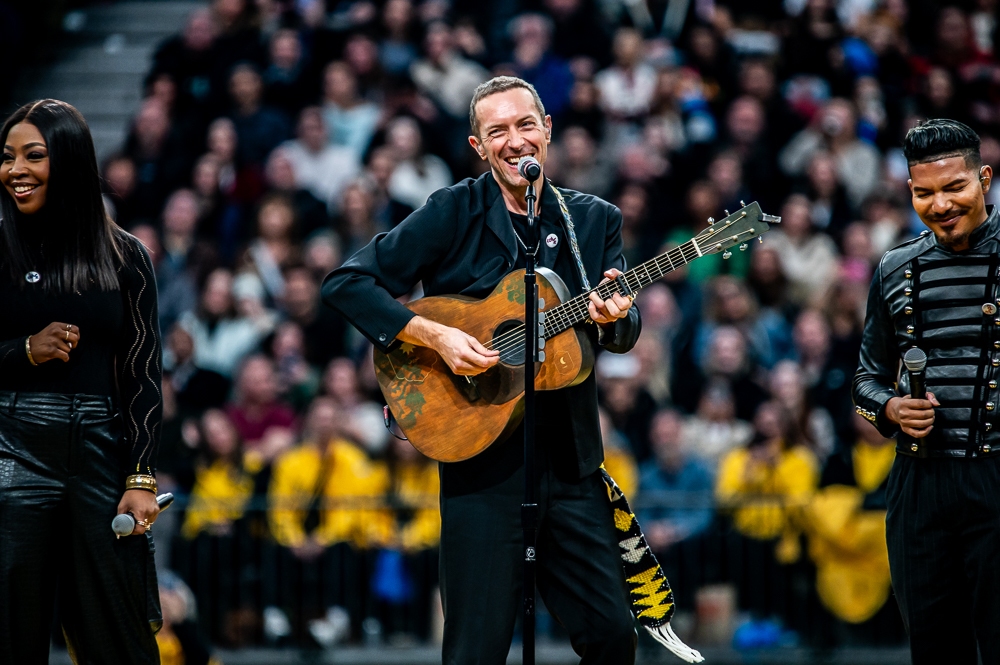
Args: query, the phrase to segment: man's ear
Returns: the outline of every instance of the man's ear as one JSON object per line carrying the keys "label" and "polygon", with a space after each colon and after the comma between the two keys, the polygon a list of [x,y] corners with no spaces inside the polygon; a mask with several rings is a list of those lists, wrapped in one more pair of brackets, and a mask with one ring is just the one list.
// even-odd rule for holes
{"label": "man's ear", "polygon": [[546,115],[543,120],[544,127],[545,129],[546,143],[551,143],[552,127],[552,120],[550,115]]}
{"label": "man's ear", "polygon": [[912,179],[908,179],[907,181],[908,187],[912,195],[913,186],[912,185]]}
{"label": "man's ear", "polygon": [[485,150],[477,137],[473,136],[469,136],[468,139],[469,143],[478,154],[482,160],[486,160],[486,155]]}
{"label": "man's ear", "polygon": [[979,177],[984,194],[989,191],[992,177],[992,168],[988,165],[983,165],[980,170],[980,177]]}

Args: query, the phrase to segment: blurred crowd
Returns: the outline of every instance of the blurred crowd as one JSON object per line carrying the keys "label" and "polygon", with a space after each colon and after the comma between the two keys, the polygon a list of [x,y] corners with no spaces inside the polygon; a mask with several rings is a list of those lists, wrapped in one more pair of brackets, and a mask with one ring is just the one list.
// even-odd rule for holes
{"label": "blurred crowd", "polygon": [[597,359],[607,466],[634,504],[650,545],[661,556],[698,640],[715,640],[720,616],[749,617],[735,630],[738,643],[892,644],[903,635],[889,585],[884,533],[884,486],[894,447],[854,412],[850,396],[872,270],[884,251],[922,230],[909,204],[901,138],[920,119],[950,116],[981,132],[983,161],[1000,164],[1000,67],[994,55],[997,1],[869,0],[501,0],[214,0],[190,15],[182,32],[158,47],[127,142],[102,164],[109,210],[150,249],[157,272],[166,369],[159,483],[189,498],[173,529],[157,528],[161,557],[191,589],[202,627],[227,644],[430,640],[436,635],[437,474],[435,466],[386,429],[369,344],[318,299],[323,276],[379,233],[390,230],[438,189],[487,168],[468,146],[468,105],[477,84],[498,73],[520,76],[535,85],[555,125],[545,174],[557,184],[604,197],[621,208],[626,261],[635,266],[706,228],[708,222],[753,200],[783,221],[747,251],[703,257],[643,291],[637,299],[645,329],[634,352]]}

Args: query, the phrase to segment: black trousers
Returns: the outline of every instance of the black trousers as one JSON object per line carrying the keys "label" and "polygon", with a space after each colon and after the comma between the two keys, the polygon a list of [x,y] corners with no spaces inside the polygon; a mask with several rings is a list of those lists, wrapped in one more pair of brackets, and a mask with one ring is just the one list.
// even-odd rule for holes
{"label": "black trousers", "polygon": [[[522,431],[519,427],[513,436],[465,462],[442,465],[442,495],[441,588],[445,619],[443,659],[444,665],[501,665],[506,663],[516,621],[522,610],[522,545],[521,506],[524,488]],[[539,431],[539,525],[537,553],[537,588],[548,610],[567,631],[573,647],[584,665],[629,665],[634,663],[637,639],[622,568],[607,489],[598,472],[581,480],[569,479],[571,464],[562,465],[548,452],[572,449],[540,426]]]}
{"label": "black trousers", "polygon": [[956,665],[977,665],[977,645],[984,663],[1000,663],[1000,458],[939,458],[921,459],[897,454],[887,485],[887,540],[893,587],[908,634],[914,665],[945,663]]}
{"label": "black trousers", "polygon": [[151,538],[134,536],[116,540],[110,526],[123,492],[125,474],[121,460],[119,419],[107,397],[43,393],[0,393],[0,665],[43,665],[48,663],[50,637],[57,594],[64,634],[77,665],[127,665],[160,663],[153,628],[158,627],[159,609]]}

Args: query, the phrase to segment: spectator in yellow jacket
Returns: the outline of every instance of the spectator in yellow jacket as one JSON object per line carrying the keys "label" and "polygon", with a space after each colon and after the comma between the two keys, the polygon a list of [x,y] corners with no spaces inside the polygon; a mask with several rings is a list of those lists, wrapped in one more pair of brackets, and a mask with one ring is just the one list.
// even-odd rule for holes
{"label": "spectator in yellow jacket", "polygon": [[782,537],[782,542],[776,553],[780,561],[790,562],[798,558],[797,546],[788,541],[796,539],[799,528],[799,516],[817,487],[818,472],[816,459],[810,451],[792,440],[792,428],[788,415],[779,403],[772,401],[762,404],[757,411],[754,423],[756,430],[755,438],[746,446],[733,450],[724,457],[720,465],[716,488],[716,495],[720,508],[731,510],[734,527],[744,535],[757,540],[767,540]]}
{"label": "spectator in yellow jacket", "polygon": [[387,635],[425,640],[429,637],[432,603],[437,599],[438,567],[437,548],[440,540],[441,522],[439,507],[439,476],[437,464],[425,457],[404,440],[394,439],[390,444],[385,464],[390,480],[389,490],[385,497],[384,516],[389,529],[384,547],[375,558],[371,581],[371,590],[378,603],[378,614]]}
{"label": "spectator in yellow jacket", "polygon": [[232,532],[234,522],[242,518],[252,497],[254,486],[253,473],[248,471],[244,463],[239,434],[228,416],[220,409],[209,409],[203,414],[200,423],[201,444],[204,452],[202,458],[196,463],[195,480],[181,533],[190,540],[203,531],[215,536],[228,535]]}
{"label": "spectator in yellow jacket", "polygon": [[[372,612],[367,583],[374,558],[374,549],[388,544],[392,536],[392,523],[383,500],[391,485],[386,465],[373,463],[362,449],[346,436],[355,428],[348,413],[331,397],[316,397],[310,405],[301,444],[281,454],[274,462],[268,492],[268,526],[276,545],[276,566],[263,578],[263,598],[269,614],[282,614],[290,632],[300,635],[307,631],[323,645],[346,637],[345,630],[358,634],[362,620]],[[349,617],[349,622],[336,618]]]}
{"label": "spectator in yellow jacket", "polygon": [[876,634],[883,639],[903,638],[902,623],[895,603],[888,603],[891,585],[886,539],[886,484],[895,456],[894,441],[881,436],[872,424],[855,413],[853,425],[857,435],[854,445],[835,452],[825,464],[818,491],[807,508],[805,524],[809,538],[809,552],[817,568],[816,587],[820,601],[836,618],[849,624],[866,624],[850,631]]}
{"label": "spectator in yellow jacket", "polygon": [[721,461],[716,486],[716,496],[720,510],[731,515],[732,532],[727,535],[727,547],[733,554],[733,578],[737,586],[740,607],[760,618],[777,616],[792,629],[803,628],[801,608],[808,602],[811,572],[801,555],[801,533],[802,511],[807,505],[817,485],[817,463],[812,453],[802,445],[797,445],[793,422],[781,404],[772,400],[759,406],[754,418],[755,436],[747,446],[732,450]]}
{"label": "spectator in yellow jacket", "polygon": [[250,504],[254,493],[255,476],[260,467],[250,462],[243,452],[239,433],[226,413],[218,409],[210,409],[201,416],[198,431],[201,454],[195,465],[195,478],[181,531],[182,539],[176,543],[177,571],[195,593],[197,604],[208,618],[210,638],[214,641],[223,640],[237,647],[249,640],[254,621],[248,619],[255,610],[243,604],[255,594],[256,566],[255,553],[259,548],[253,542],[255,530],[251,524]]}

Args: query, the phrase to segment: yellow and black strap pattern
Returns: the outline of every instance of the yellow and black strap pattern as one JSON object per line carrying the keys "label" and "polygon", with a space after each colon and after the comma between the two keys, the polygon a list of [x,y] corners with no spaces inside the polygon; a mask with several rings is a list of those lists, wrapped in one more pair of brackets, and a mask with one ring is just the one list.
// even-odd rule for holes
{"label": "yellow and black strap pattern", "polygon": [[629,589],[632,612],[643,627],[653,638],[681,659],[691,663],[704,662],[700,653],[684,644],[673,631],[669,623],[674,613],[674,596],[670,585],[659,563],[650,549],[624,494],[602,465],[601,472],[609,492],[625,579]]}

